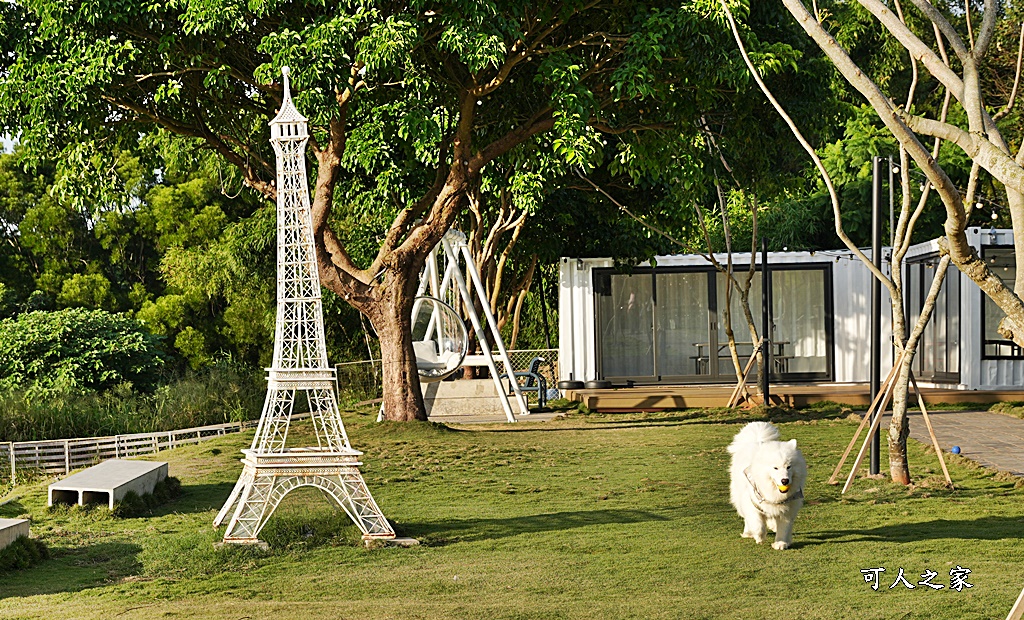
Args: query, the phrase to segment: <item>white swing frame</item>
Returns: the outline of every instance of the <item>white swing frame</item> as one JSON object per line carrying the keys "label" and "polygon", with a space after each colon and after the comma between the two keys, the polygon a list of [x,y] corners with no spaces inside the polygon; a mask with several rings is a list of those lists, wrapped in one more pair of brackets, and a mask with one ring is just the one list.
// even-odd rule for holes
{"label": "white swing frame", "polygon": [[[416,297],[429,296],[447,303],[450,294],[457,298],[468,314],[482,351],[480,356],[466,355],[460,367],[468,366],[467,361],[475,361],[480,358],[486,363],[508,422],[517,422],[509,397],[501,380],[487,334],[474,304],[461,263],[465,262],[465,269],[473,286],[474,300],[479,301],[488,327],[498,351],[498,358],[505,366],[518,408],[521,416],[530,414],[526,399],[514,374],[514,370],[497,326],[497,322],[491,310],[487,295],[464,234],[451,228],[444,236],[439,245],[431,250],[420,278]],[[439,247],[446,259],[444,275],[439,277],[438,252]],[[383,420],[383,402],[377,420]]]}

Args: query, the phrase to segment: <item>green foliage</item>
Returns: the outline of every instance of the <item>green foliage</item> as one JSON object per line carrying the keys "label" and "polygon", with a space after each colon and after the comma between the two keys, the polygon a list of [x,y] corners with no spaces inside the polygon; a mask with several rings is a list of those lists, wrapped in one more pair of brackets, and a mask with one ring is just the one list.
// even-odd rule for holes
{"label": "green foliage", "polygon": [[116,518],[135,518],[152,515],[155,509],[182,496],[183,492],[180,480],[171,475],[155,484],[152,492],[140,496],[134,491],[128,491],[122,499],[115,503],[110,515]]}
{"label": "green foliage", "polygon": [[38,539],[21,536],[0,551],[0,573],[5,572],[30,568],[40,562],[49,558],[49,552],[47,546]]}
{"label": "green foliage", "polygon": [[165,361],[156,338],[147,333],[136,320],[124,315],[113,314],[100,310],[68,309],[54,312],[31,312],[0,321],[0,391],[26,390],[29,394],[55,391],[80,392],[105,389],[125,382],[144,388],[152,386],[156,372]]}
{"label": "green foliage", "polygon": [[57,303],[65,307],[110,308],[113,304],[114,300],[111,290],[111,282],[101,274],[75,274],[64,282],[57,297]]}
{"label": "green foliage", "polygon": [[265,394],[265,385],[262,378],[223,363],[195,372],[188,371],[181,377],[162,380],[161,386],[151,393],[144,393],[124,384],[102,393],[48,393],[44,399],[31,393],[15,392],[0,396],[0,441],[20,441],[113,435],[178,429],[255,419],[259,417]]}

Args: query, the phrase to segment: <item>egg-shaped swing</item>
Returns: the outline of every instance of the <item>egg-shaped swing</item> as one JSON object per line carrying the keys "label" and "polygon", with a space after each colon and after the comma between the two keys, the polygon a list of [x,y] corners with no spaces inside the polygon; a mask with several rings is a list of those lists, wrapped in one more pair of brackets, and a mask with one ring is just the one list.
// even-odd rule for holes
{"label": "egg-shaped swing", "polygon": [[418,296],[414,301],[412,317],[412,337],[418,372],[421,382],[431,382],[440,381],[448,377],[460,368],[467,353],[469,337],[466,327],[460,316],[451,306],[439,299],[428,296]]}

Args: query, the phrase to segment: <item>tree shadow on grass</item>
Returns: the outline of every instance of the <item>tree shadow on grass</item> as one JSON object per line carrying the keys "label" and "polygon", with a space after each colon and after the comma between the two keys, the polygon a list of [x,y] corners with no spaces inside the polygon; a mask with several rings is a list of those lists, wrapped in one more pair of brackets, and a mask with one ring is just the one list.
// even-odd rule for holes
{"label": "tree shadow on grass", "polygon": [[505,518],[448,520],[426,523],[400,523],[402,535],[418,538],[426,546],[441,546],[458,542],[492,540],[525,534],[564,530],[610,524],[630,524],[657,521],[669,521],[669,517],[645,511],[622,509],[606,509],[589,511],[566,511]]}
{"label": "tree shadow on grass", "polygon": [[899,523],[874,528],[808,532],[799,537],[810,542],[804,544],[821,544],[829,542],[893,542],[904,543],[946,539],[961,540],[1015,540],[1024,539],[1024,517],[987,516],[976,519],[952,520],[940,519],[931,521]]}
{"label": "tree shadow on grass", "polygon": [[[670,427],[686,425],[726,425],[741,424],[757,421],[768,421],[776,423],[817,420],[835,420],[842,419],[849,415],[848,411],[840,412],[810,408],[795,410],[774,408],[766,415],[762,412],[752,411],[744,415],[743,410],[723,409],[695,409],[652,414],[648,417],[628,419],[616,419],[617,413],[603,413],[593,417],[585,415],[569,419],[578,420],[587,425],[569,427],[559,426],[541,427],[537,426],[521,427],[513,426],[481,429],[473,428],[454,428],[450,429],[459,432],[481,432],[498,433],[579,431],[623,429],[649,427]],[[642,410],[633,412],[622,412],[621,415],[643,415]],[[521,421],[529,421],[528,417],[520,417]],[[642,403],[637,409],[643,409]]]}
{"label": "tree shadow on grass", "polygon": [[68,592],[76,592],[95,587],[108,585],[112,582],[139,574],[143,568],[137,557],[142,548],[138,545],[126,542],[105,542],[86,546],[69,548],[53,547],[49,549],[50,557],[31,568],[0,573],[0,599]]}
{"label": "tree shadow on grass", "polygon": [[[502,433],[557,432],[602,431],[621,429],[663,427],[672,427],[697,424],[729,424],[752,421],[750,418],[727,418],[702,420],[699,414],[682,414],[675,416],[633,420],[599,419],[592,419],[580,418],[587,426],[542,426],[538,425],[522,426],[513,425],[489,428],[458,427],[450,429],[457,432]],[[520,421],[530,421],[526,418],[520,418]]]}
{"label": "tree shadow on grass", "polygon": [[188,514],[206,512],[212,510],[219,510],[227,499],[234,485],[233,482],[197,484],[182,484],[182,495],[170,501],[155,507],[144,515],[145,517],[162,516],[175,513]]}
{"label": "tree shadow on grass", "polygon": [[0,518],[16,518],[20,515],[24,514],[28,511],[20,501],[20,497],[15,497],[0,506]]}

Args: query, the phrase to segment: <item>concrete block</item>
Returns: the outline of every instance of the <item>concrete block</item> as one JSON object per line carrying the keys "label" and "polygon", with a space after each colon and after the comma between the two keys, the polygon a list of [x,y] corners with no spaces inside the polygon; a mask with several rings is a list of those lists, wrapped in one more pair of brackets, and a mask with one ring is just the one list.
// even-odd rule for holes
{"label": "concrete block", "polygon": [[[504,420],[504,411],[501,400],[492,379],[478,379],[445,381],[422,384],[425,405],[428,416],[461,416],[500,415]],[[518,413],[518,408],[513,399],[511,405],[514,413]],[[507,381],[502,383],[507,386]]]}
{"label": "concrete block", "polygon": [[22,536],[29,536],[30,530],[30,521],[26,519],[0,519],[0,549],[5,548],[18,538]]}
{"label": "concrete block", "polygon": [[57,503],[84,505],[98,503],[107,505],[109,509],[113,509],[115,503],[123,498],[129,491],[133,491],[140,496],[151,493],[157,483],[166,478],[168,474],[168,464],[164,462],[135,461],[113,459],[104,462],[50,485],[48,503],[51,506]]}

